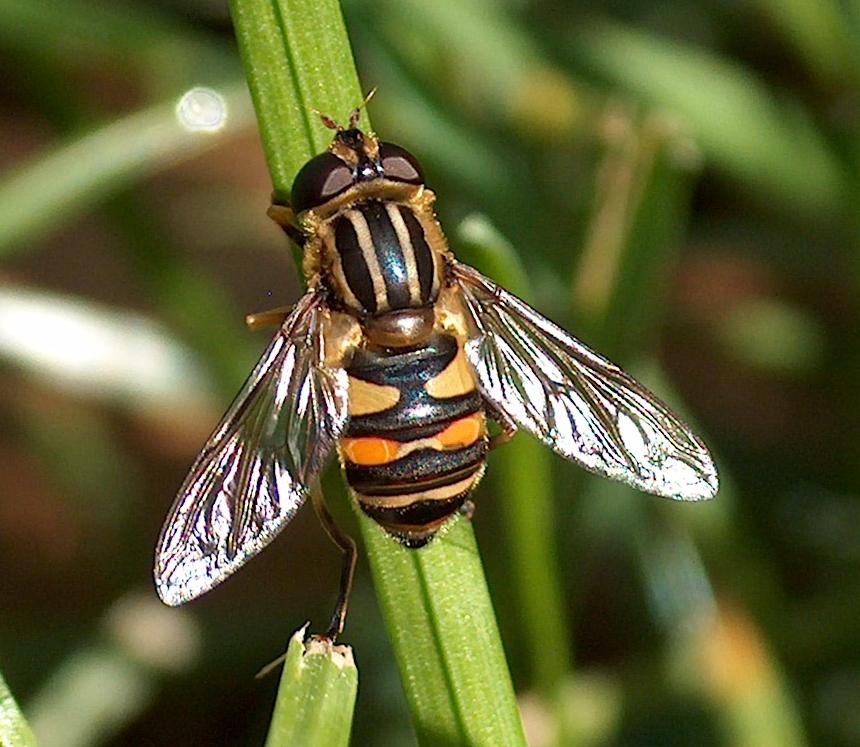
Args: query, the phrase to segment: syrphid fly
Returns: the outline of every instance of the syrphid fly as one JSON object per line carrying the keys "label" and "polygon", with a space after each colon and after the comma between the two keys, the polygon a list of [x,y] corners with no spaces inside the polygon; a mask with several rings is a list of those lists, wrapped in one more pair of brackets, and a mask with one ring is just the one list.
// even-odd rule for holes
{"label": "syrphid fly", "polygon": [[[660,496],[689,502],[714,497],[718,487],[716,468],[703,442],[663,402],[624,372],[475,269],[456,261],[434,215],[435,194],[425,186],[421,165],[406,149],[358,129],[359,109],[355,109],[344,128],[323,115],[323,124],[336,131],[328,151],[309,160],[294,178],[290,206],[273,206],[269,214],[301,245],[308,290],[292,308],[248,317],[252,327],[275,323],[280,328],[191,469],[167,517],[156,551],[155,579],[159,595],[169,605],[181,604],[213,588],[269,543],[311,495],[329,533],[346,553],[339,604],[327,636],[333,639],[342,627],[355,557],[354,543],[338,531],[321,501],[317,480],[328,458],[336,450],[357,506],[408,548],[421,548],[461,509],[483,474],[486,454],[522,428],[567,459],[592,472]],[[488,437],[487,419],[501,426],[497,437]]]}

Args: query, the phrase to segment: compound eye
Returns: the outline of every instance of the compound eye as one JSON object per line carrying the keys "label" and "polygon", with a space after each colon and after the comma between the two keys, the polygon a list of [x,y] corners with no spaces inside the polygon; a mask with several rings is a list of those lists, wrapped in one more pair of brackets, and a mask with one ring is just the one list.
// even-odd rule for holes
{"label": "compound eye", "polygon": [[291,190],[291,206],[296,213],[321,205],[345,190],[353,184],[353,175],[351,169],[342,161],[331,153],[323,153],[313,158],[305,164],[296,176]]}
{"label": "compound eye", "polygon": [[424,184],[424,176],[421,168],[414,156],[403,148],[395,144],[382,142],[379,146],[379,155],[385,178],[392,180],[415,184]]}

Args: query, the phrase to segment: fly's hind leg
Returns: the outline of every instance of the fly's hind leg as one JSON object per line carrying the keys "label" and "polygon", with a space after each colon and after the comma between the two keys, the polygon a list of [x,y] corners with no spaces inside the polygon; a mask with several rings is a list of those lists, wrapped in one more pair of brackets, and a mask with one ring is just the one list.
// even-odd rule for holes
{"label": "fly's hind leg", "polygon": [[321,488],[317,479],[311,490],[312,504],[326,532],[330,538],[344,554],[342,566],[338,599],[331,621],[327,630],[320,638],[333,643],[343,629],[352,585],[357,558],[356,542],[338,528],[325,503]]}
{"label": "fly's hind leg", "polygon": [[516,434],[518,430],[516,423],[510,417],[494,404],[484,399],[484,405],[488,414],[501,428],[500,432],[491,438],[488,445],[489,450],[493,450],[509,442]]}

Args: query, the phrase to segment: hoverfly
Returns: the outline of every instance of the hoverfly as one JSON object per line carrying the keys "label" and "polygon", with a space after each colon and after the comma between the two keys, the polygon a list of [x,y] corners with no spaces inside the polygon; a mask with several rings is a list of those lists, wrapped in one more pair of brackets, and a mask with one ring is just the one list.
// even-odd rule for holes
{"label": "hoverfly", "polygon": [[[155,580],[160,598],[172,606],[188,601],[217,585],[270,542],[311,495],[330,535],[346,553],[339,601],[327,638],[333,639],[342,629],[355,557],[355,544],[336,529],[320,497],[317,478],[335,449],[358,507],[409,548],[425,546],[463,505],[483,474],[486,454],[522,428],[567,459],[592,472],[659,496],[691,501],[713,498],[719,486],[715,467],[706,446],[664,403],[621,370],[476,270],[455,260],[434,213],[435,194],[425,186],[422,168],[411,153],[358,128],[359,107],[344,128],[322,115],[324,125],[336,131],[328,151],[309,160],[294,178],[290,206],[273,206],[269,214],[301,245],[308,290],[292,308],[248,317],[252,327],[274,322],[280,328],[191,469],[167,517],[156,551]],[[501,426],[498,436],[488,437],[487,418]]]}

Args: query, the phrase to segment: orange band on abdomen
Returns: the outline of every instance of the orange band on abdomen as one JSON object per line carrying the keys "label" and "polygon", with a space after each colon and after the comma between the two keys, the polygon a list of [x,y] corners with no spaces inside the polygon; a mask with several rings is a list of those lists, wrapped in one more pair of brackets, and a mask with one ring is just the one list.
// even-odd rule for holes
{"label": "orange band on abdomen", "polygon": [[397,459],[400,448],[399,442],[387,439],[375,437],[345,438],[341,443],[341,448],[344,455],[349,462],[362,466],[375,466],[389,463]]}
{"label": "orange band on abdomen", "polygon": [[483,413],[476,413],[454,421],[435,437],[445,449],[460,448],[468,446],[476,442],[484,434],[485,422]]}

